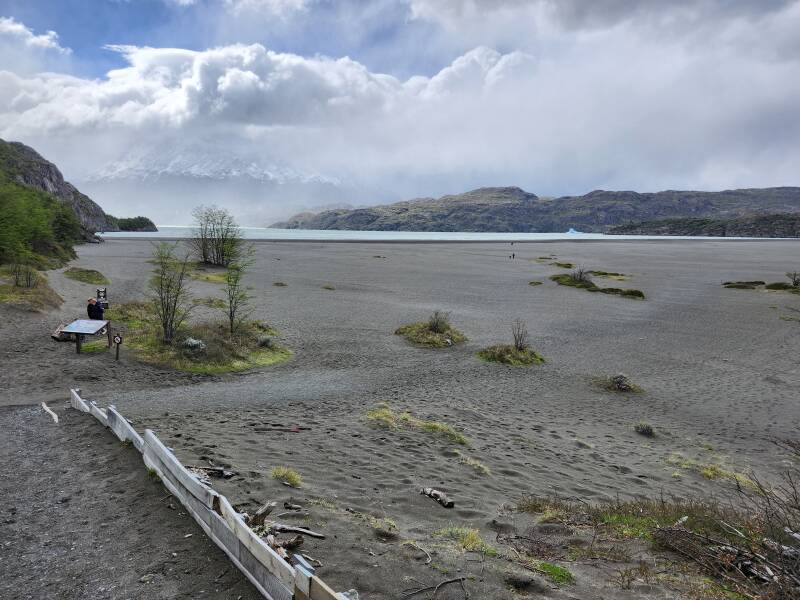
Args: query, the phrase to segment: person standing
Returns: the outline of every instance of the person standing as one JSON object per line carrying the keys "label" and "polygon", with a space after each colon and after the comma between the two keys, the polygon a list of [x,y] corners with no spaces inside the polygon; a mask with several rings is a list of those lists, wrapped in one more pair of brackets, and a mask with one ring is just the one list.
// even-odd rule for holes
{"label": "person standing", "polygon": [[88,299],[87,312],[89,319],[94,320],[104,320],[104,310],[101,304],[99,304],[95,298]]}

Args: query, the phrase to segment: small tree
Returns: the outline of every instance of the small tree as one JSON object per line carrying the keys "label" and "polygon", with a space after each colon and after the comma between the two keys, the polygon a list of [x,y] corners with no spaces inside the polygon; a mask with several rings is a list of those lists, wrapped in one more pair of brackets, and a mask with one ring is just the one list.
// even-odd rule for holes
{"label": "small tree", "polygon": [[241,231],[232,214],[224,208],[200,206],[191,211],[197,225],[190,243],[197,258],[201,263],[217,266],[226,266],[236,260],[242,248],[242,242]]}
{"label": "small tree", "polygon": [[155,265],[150,283],[150,290],[154,301],[156,315],[161,326],[164,344],[172,344],[176,333],[188,315],[190,307],[189,300],[189,291],[187,284],[188,254],[181,258],[177,258],[176,253],[177,245],[163,242],[155,245],[152,258]]}
{"label": "small tree", "polygon": [[590,274],[584,267],[577,267],[569,274],[572,281],[576,283],[591,283],[592,281]]}
{"label": "small tree", "polygon": [[428,323],[428,330],[434,333],[445,333],[450,328],[449,313],[437,310],[430,316]]}
{"label": "small tree", "polygon": [[516,350],[522,352],[528,349],[529,345],[529,338],[526,324],[520,319],[516,319],[512,324],[512,330],[513,344]]}
{"label": "small tree", "polygon": [[800,287],[800,272],[796,271],[791,272],[787,272],[786,275],[790,280],[792,287]]}
{"label": "small tree", "polygon": [[227,266],[225,281],[227,306],[230,331],[231,335],[235,334],[249,315],[249,302],[251,298],[248,288],[244,284],[243,279],[246,272],[253,263],[252,253],[252,246],[245,251],[241,251],[239,256],[235,262],[230,262]]}

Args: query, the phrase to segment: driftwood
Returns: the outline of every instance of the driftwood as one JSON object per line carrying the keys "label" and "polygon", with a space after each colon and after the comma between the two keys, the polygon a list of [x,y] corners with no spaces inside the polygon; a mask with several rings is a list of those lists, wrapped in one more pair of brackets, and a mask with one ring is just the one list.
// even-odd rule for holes
{"label": "driftwood", "polygon": [[268,545],[280,556],[284,559],[288,561],[288,554],[285,548],[282,547],[278,541],[275,536],[270,534],[271,535],[267,535],[265,539]]}
{"label": "driftwood", "polygon": [[454,508],[454,501],[448,498],[448,496],[443,492],[430,487],[422,488],[420,493],[429,497],[435,500],[441,505],[446,508]]}
{"label": "driftwood", "polygon": [[325,539],[325,535],[308,529],[277,523],[271,523],[268,528],[271,533],[297,533],[320,539]]}
{"label": "driftwood", "polygon": [[191,465],[186,467],[202,471],[203,471],[212,477],[218,478],[229,479],[238,474],[237,472],[224,469],[220,467],[216,467],[212,466],[208,467],[202,466]]}
{"label": "driftwood", "polygon": [[283,507],[284,505],[284,509],[297,511],[302,510],[302,506],[297,504],[293,504],[289,502],[284,502]]}
{"label": "driftwood", "polygon": [[247,522],[249,526],[253,527],[263,525],[266,518],[273,510],[276,506],[276,502],[272,501],[273,502],[268,502],[263,505],[255,512],[253,516],[249,518]]}
{"label": "driftwood", "polygon": [[408,598],[427,591],[433,590],[432,598],[436,598],[438,591],[445,586],[452,583],[459,583],[466,599],[470,598],[469,592],[467,590],[464,585],[465,577],[459,577],[452,579],[443,581],[437,584],[407,591],[403,596],[403,598]]}

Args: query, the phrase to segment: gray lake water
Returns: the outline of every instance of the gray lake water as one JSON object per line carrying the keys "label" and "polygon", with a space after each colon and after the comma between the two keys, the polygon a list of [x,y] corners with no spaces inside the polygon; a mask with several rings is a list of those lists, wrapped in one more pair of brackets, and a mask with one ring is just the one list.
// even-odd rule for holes
{"label": "gray lake water", "polygon": [[[669,236],[608,235],[596,233],[558,232],[544,233],[439,232],[379,231],[321,230],[282,229],[242,227],[241,231],[244,238],[254,240],[293,241],[350,241],[395,242],[399,241],[416,242],[491,242],[577,240],[657,240],[672,239],[696,240],[703,239],[712,240],[753,239],[751,238],[736,238]],[[192,236],[194,229],[188,226],[159,226],[159,232],[110,232],[98,234],[104,238],[142,238],[185,239]]]}

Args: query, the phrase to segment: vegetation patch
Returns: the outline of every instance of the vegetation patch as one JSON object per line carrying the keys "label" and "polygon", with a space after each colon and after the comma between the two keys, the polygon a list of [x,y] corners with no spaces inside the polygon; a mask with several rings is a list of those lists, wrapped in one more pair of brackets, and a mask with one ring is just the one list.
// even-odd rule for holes
{"label": "vegetation patch", "polygon": [[561,285],[583,289],[590,292],[596,292],[624,297],[632,299],[645,299],[645,295],[642,291],[634,289],[626,289],[613,287],[605,288],[599,287],[592,281],[588,271],[581,269],[577,269],[571,273],[563,273],[550,276],[550,279]]}
{"label": "vegetation patch", "polygon": [[103,353],[109,350],[108,345],[108,341],[106,335],[100,337],[102,338],[86,342],[86,341],[82,343],[81,348],[81,352],[87,354],[96,354]]}
{"label": "vegetation patch", "polygon": [[638,422],[634,427],[635,432],[645,437],[651,438],[655,436],[654,428],[649,423],[645,422]]}
{"label": "vegetation patch", "polygon": [[478,473],[482,475],[490,475],[491,473],[490,469],[486,465],[480,461],[476,459],[463,454],[460,450],[455,450],[456,454],[458,458],[459,463],[464,464],[472,468]]}
{"label": "vegetation patch", "polygon": [[713,480],[724,479],[732,481],[738,486],[752,489],[757,486],[749,477],[743,474],[725,467],[717,463],[704,463],[685,457],[680,454],[676,453],[671,455],[667,458],[667,463],[673,466],[679,467],[685,470],[689,470],[699,474],[707,479]]}
{"label": "vegetation patch", "polygon": [[205,282],[219,284],[226,284],[226,269],[218,268],[202,263],[196,263],[188,266],[187,275],[193,279]]}
{"label": "vegetation patch", "polygon": [[544,358],[534,350],[527,348],[520,350],[511,344],[501,344],[488,347],[482,350],[477,353],[478,357],[485,361],[494,362],[515,366],[528,366],[534,364],[541,364],[545,362]]}
{"label": "vegetation patch", "polygon": [[295,488],[299,488],[302,484],[302,479],[299,473],[293,469],[285,466],[275,466],[271,472],[271,476],[275,479]]}
{"label": "vegetation patch", "polygon": [[216,309],[225,309],[227,306],[226,301],[220,298],[210,297],[196,297],[192,299],[192,304],[197,306],[198,305]]}
{"label": "vegetation patch", "polygon": [[568,262],[553,262],[552,265],[561,268],[567,269],[571,269],[575,267],[576,266],[572,263]]}
{"label": "vegetation patch", "polygon": [[263,324],[255,322],[244,323],[233,335],[224,324],[185,324],[180,329],[173,344],[163,344],[155,312],[155,305],[151,302],[133,302],[114,306],[106,312],[106,317],[126,331],[125,344],[142,362],[164,366],[180,371],[198,374],[217,374],[242,371],[273,365],[288,360],[292,355],[291,351],[274,341],[273,337],[277,333]]}
{"label": "vegetation patch", "polygon": [[496,548],[485,542],[481,536],[479,530],[475,528],[452,526],[448,526],[435,532],[434,535],[455,541],[462,549],[471,552],[479,552],[492,557],[499,554]]}
{"label": "vegetation patch", "polygon": [[58,307],[63,303],[63,299],[50,287],[45,275],[28,266],[23,267],[29,270],[20,281],[19,276],[13,273],[15,265],[0,267],[0,303],[9,305],[19,309],[30,311],[40,311]]}
{"label": "vegetation patch", "polygon": [[64,271],[64,275],[69,278],[83,283],[101,285],[105,285],[109,283],[109,280],[100,272],[96,270],[76,267],[70,267]]}
{"label": "vegetation patch", "polygon": [[407,412],[399,413],[395,413],[388,406],[384,405],[371,410],[367,412],[367,419],[383,427],[390,429],[396,429],[402,427],[406,427],[414,429],[419,429],[438,436],[443,437],[454,443],[462,445],[468,445],[468,438],[451,426],[445,423],[420,419]]}
{"label": "vegetation patch", "polygon": [[529,281],[528,285],[531,286],[539,286],[543,284],[543,282],[534,280],[535,281]]}
{"label": "vegetation patch", "polygon": [[629,276],[622,273],[614,272],[610,272],[599,270],[591,270],[587,272],[591,274],[591,275],[599,277],[612,279],[620,281],[624,281],[629,279]]}
{"label": "vegetation patch", "polygon": [[574,575],[567,569],[549,562],[539,561],[533,561],[529,566],[533,569],[545,575],[554,583],[558,585],[568,585],[574,583],[575,579]]}
{"label": "vegetation patch", "polygon": [[411,342],[417,345],[434,348],[445,348],[466,341],[466,336],[451,325],[448,314],[440,311],[435,311],[427,322],[414,323],[401,326],[395,331],[395,335],[401,335]]}
{"label": "vegetation patch", "polygon": [[724,288],[733,289],[756,289],[757,287],[765,285],[765,281],[729,281],[722,284]]}
{"label": "vegetation patch", "polygon": [[622,373],[621,373],[608,377],[595,379],[595,383],[604,390],[617,393],[627,393],[640,394],[644,392],[644,389],[632,382],[628,376]]}
{"label": "vegetation patch", "polygon": [[273,285],[275,287],[287,287],[287,285],[285,282],[277,281],[278,282],[274,282]]}
{"label": "vegetation patch", "polygon": [[321,285],[322,289],[330,291],[335,291],[336,289],[333,285],[327,284],[326,284],[322,286]]}

